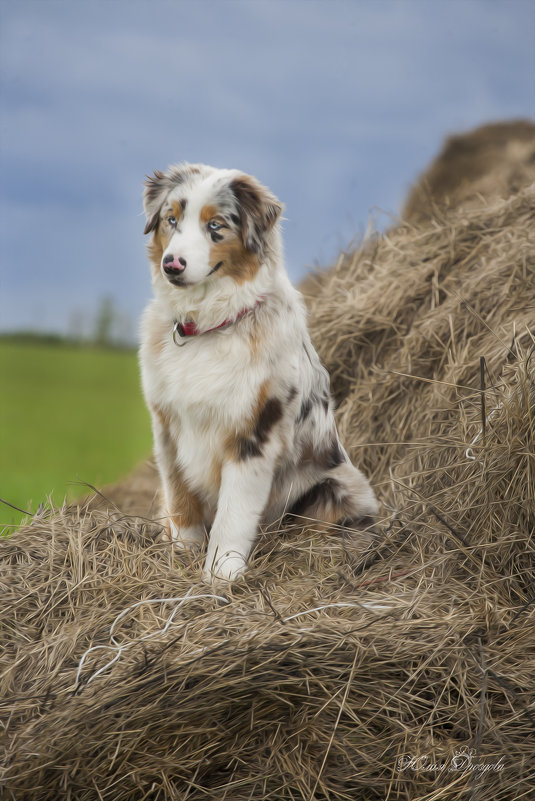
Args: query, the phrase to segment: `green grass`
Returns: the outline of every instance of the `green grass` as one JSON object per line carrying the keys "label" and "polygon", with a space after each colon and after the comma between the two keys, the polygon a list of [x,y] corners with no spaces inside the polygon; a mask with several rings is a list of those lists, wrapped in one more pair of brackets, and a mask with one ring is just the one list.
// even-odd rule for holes
{"label": "green grass", "polygon": [[[151,437],[149,417],[142,398],[136,354],[128,351],[0,341],[0,497],[25,510],[32,511],[51,494],[55,504],[60,504],[66,496],[70,501],[88,492],[87,487],[79,486],[76,482],[87,482],[97,486],[118,480],[151,451]],[[0,523],[18,523],[22,516],[0,503]]]}

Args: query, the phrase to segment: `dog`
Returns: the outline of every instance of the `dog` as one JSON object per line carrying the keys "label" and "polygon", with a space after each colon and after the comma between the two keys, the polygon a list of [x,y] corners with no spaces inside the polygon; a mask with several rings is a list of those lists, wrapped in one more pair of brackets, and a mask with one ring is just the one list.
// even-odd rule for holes
{"label": "dog", "polygon": [[375,494],[361,471],[351,463],[339,439],[334,420],[329,377],[310,341],[303,298],[290,282],[284,266],[280,222],[283,207],[279,200],[255,178],[242,172],[184,163],[147,178],[144,194],[145,234],[153,234],[148,249],[154,295],[142,316],[140,357],[143,391],[152,419],[155,459],[161,480],[166,536],[185,548],[202,544],[209,529],[203,578],[233,580],[244,571],[260,525],[270,525],[287,514],[350,527],[370,526],[378,510]]}

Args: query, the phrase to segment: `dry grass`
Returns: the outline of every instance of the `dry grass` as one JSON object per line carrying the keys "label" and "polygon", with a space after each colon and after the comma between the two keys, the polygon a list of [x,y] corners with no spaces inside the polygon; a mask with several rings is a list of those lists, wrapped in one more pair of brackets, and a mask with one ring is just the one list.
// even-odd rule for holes
{"label": "dry grass", "polygon": [[436,449],[449,427],[461,424],[469,441],[476,424],[481,425],[479,393],[481,387],[480,360],[485,359],[484,382],[486,404],[490,410],[498,403],[502,366],[517,357],[517,345],[530,346],[529,326],[534,324],[535,208],[535,184],[511,198],[459,214],[452,213],[419,228],[403,223],[383,236],[375,236],[359,250],[342,258],[324,279],[321,294],[308,296],[311,332],[323,360],[329,366],[332,388],[339,406],[338,421],[342,436],[376,482],[387,478],[393,465],[410,450]]}
{"label": "dry grass", "polygon": [[419,226],[404,224],[342,259],[324,280],[321,295],[309,297],[314,340],[332,375],[343,439],[371,475],[384,505],[378,542],[363,555],[348,532],[315,532],[314,523],[262,535],[247,575],[233,586],[208,587],[199,582],[201,557],[184,555],[157,540],[158,524],[132,514],[150,513],[155,481],[150,466],[109,492],[122,511],[103,501],[39,516],[3,544],[2,694],[5,725],[4,791],[6,798],[134,801],[271,799],[452,801],[531,798],[535,781],[535,552],[535,332],[534,216],[535,186],[459,213],[451,210]]}

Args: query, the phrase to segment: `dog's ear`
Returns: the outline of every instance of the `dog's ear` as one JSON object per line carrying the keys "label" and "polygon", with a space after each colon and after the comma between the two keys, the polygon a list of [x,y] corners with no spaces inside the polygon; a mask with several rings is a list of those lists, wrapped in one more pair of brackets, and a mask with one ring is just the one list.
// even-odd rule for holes
{"label": "dog's ear", "polygon": [[145,187],[143,197],[144,210],[146,218],[146,222],[144,233],[145,235],[156,229],[158,223],[160,210],[166,195],[170,188],[168,178],[166,174],[156,169],[153,176],[146,176]]}
{"label": "dog's ear", "polygon": [[199,168],[195,165],[184,163],[171,166],[166,173],[156,170],[153,175],[146,177],[143,199],[146,222],[144,233],[145,235],[156,229],[158,224],[160,211],[164,201],[169,191],[187,180],[187,178],[199,172]]}
{"label": "dog's ear", "polygon": [[242,233],[243,242],[246,248],[255,253],[261,252],[263,248],[265,235],[274,227],[283,210],[283,205],[271,192],[252,177],[244,174],[231,181],[230,188],[237,201]]}

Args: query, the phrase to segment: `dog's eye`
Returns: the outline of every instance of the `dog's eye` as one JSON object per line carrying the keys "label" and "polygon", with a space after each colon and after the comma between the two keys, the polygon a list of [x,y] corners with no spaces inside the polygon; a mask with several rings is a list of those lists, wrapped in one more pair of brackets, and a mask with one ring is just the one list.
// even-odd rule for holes
{"label": "dog's eye", "polygon": [[172,215],[167,217],[167,222],[172,226],[176,226],[177,222],[176,218]]}
{"label": "dog's eye", "polygon": [[212,231],[216,231],[223,227],[220,223],[215,220],[211,220],[208,224],[208,228]]}

